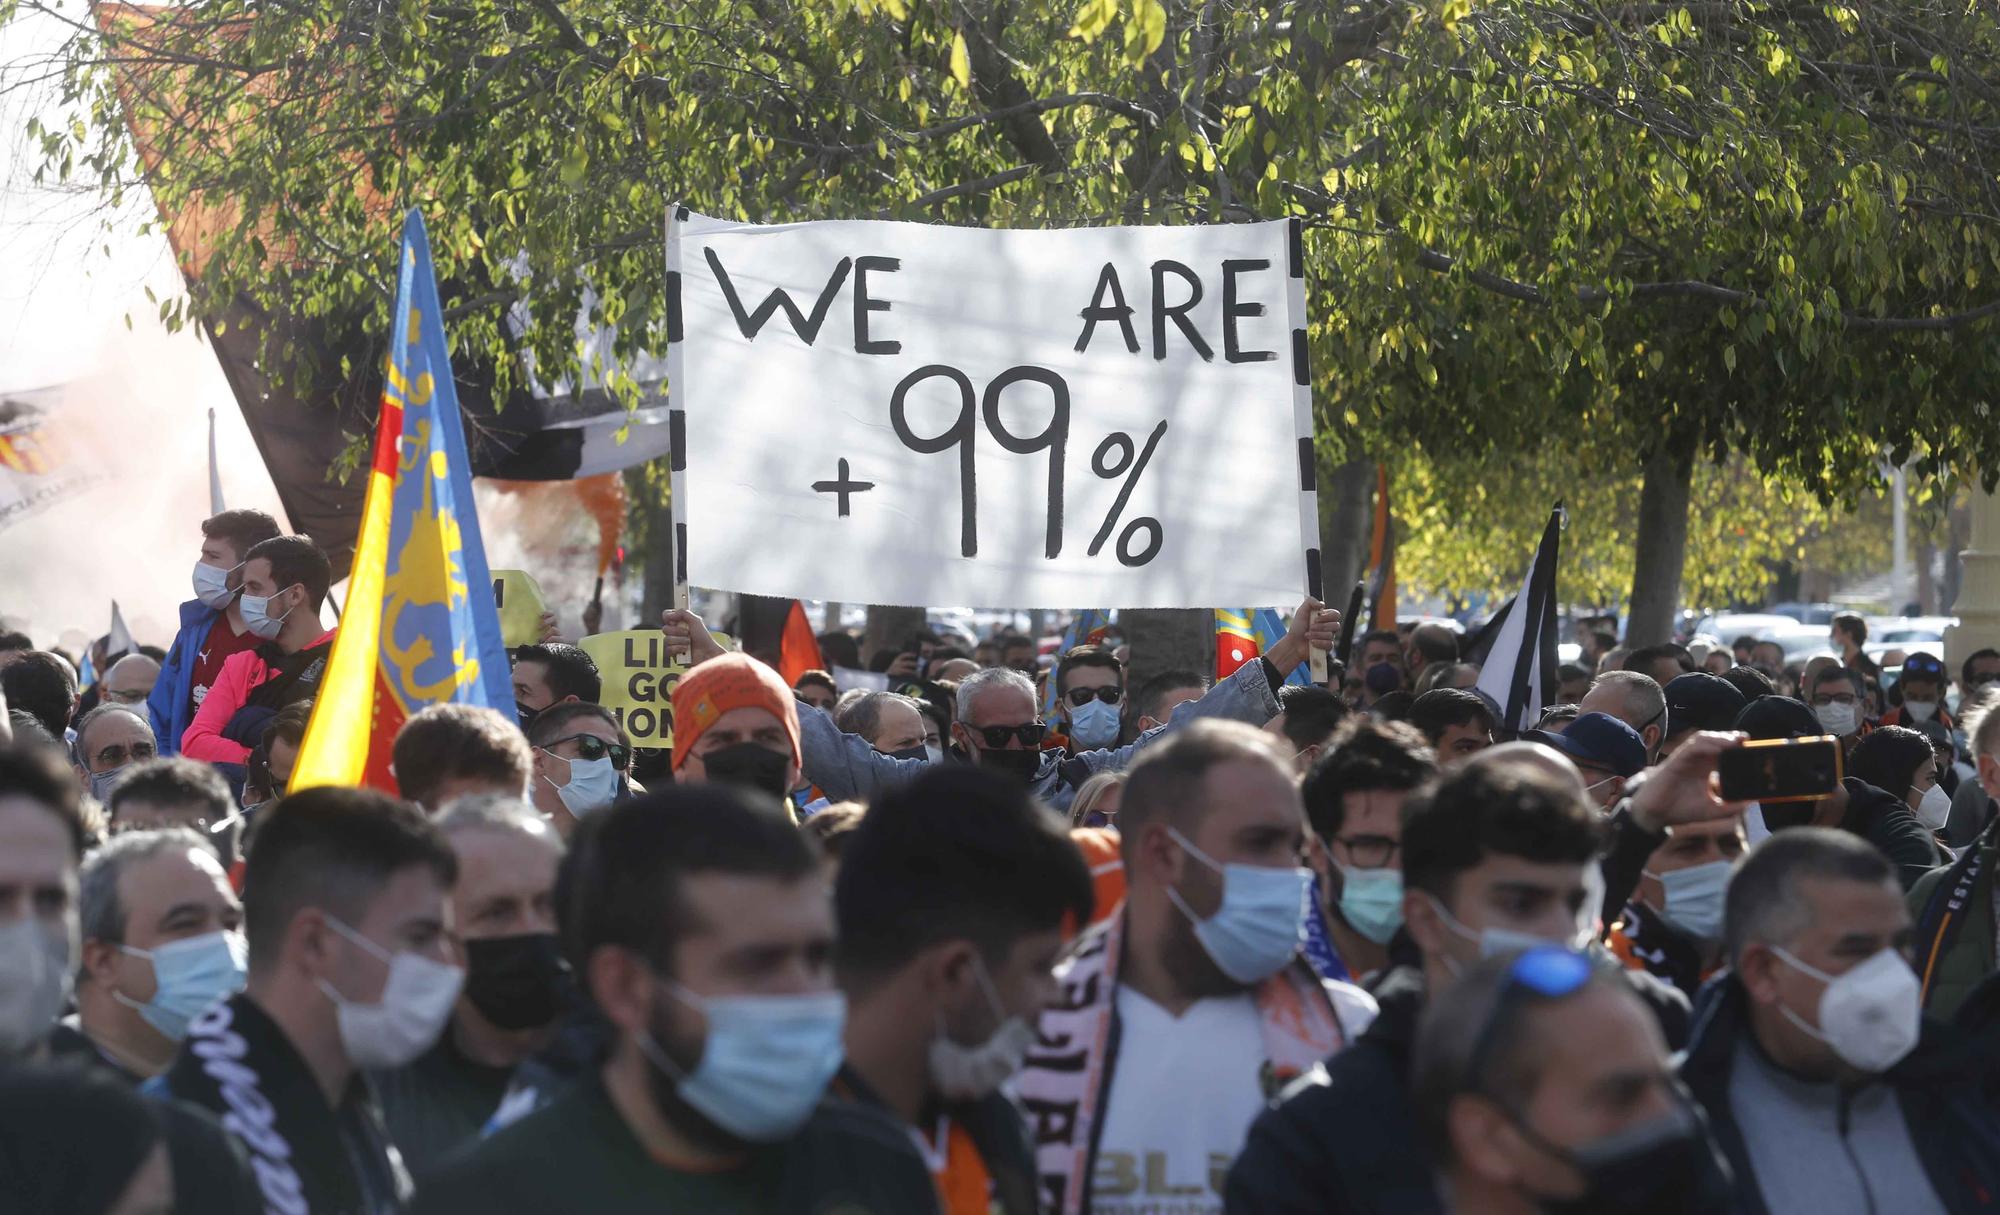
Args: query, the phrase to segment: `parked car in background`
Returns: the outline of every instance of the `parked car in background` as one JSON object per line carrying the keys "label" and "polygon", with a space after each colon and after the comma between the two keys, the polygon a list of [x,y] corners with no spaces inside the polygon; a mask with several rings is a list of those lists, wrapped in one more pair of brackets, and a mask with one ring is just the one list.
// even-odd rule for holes
{"label": "parked car in background", "polygon": [[1813,625],[1829,625],[1835,616],[1849,609],[1830,603],[1808,603],[1786,602],[1773,605],[1766,610],[1769,614],[1787,617],[1802,624]]}
{"label": "parked car in background", "polygon": [[[1802,627],[1801,622],[1789,616],[1766,613],[1717,613],[1702,617],[1691,630],[1692,635],[1705,635],[1720,638],[1725,645],[1732,645],[1736,638],[1747,635],[1759,639],[1781,633],[1795,632]],[[1824,637],[1826,630],[1821,628],[1820,632]]]}

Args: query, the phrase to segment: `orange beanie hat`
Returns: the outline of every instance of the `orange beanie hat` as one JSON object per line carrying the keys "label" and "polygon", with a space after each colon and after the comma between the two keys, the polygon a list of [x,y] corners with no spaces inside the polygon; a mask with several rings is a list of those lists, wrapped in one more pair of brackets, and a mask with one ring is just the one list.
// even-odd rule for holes
{"label": "orange beanie hat", "polygon": [[762,708],[777,716],[787,733],[794,763],[801,762],[799,725],[795,697],[771,667],[743,653],[729,653],[700,664],[681,677],[672,693],[674,745],[672,767],[678,773],[701,735],[724,714],[739,708]]}

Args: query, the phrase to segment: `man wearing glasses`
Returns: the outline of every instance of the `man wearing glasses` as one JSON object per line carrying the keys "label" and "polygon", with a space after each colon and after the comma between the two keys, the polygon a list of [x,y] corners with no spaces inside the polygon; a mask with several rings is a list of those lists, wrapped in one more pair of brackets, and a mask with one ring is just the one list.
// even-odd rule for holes
{"label": "man wearing glasses", "polygon": [[1072,648],[1059,661],[1055,670],[1057,723],[1071,754],[1114,746],[1119,741],[1124,700],[1124,670],[1110,651],[1098,646],[1085,645]]}
{"label": "man wearing glasses", "polygon": [[630,744],[612,712],[602,706],[581,702],[564,702],[549,707],[536,717],[528,734],[533,750],[533,773],[530,783],[532,803],[553,822],[565,841],[582,818],[629,794]]}
{"label": "man wearing glasses", "polygon": [[127,654],[116,661],[106,673],[102,685],[101,704],[133,707],[144,714],[147,700],[160,672],[160,663],[146,654]]}
{"label": "man wearing glasses", "polygon": [[76,724],[75,763],[80,780],[93,797],[102,803],[108,799],[111,788],[128,765],[153,758],[158,750],[151,727],[142,710],[120,705],[103,705],[85,714]]}

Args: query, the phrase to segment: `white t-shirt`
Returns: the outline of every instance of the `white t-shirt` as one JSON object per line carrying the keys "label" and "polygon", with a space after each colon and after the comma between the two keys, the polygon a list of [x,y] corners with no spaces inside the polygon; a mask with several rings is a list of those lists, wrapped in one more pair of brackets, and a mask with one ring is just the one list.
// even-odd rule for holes
{"label": "white t-shirt", "polygon": [[1260,1074],[1266,1063],[1261,1018],[1250,993],[1199,1000],[1177,1019],[1139,992],[1120,986],[1115,997],[1122,1031],[1103,1121],[1092,1187],[1092,1215],[1221,1215],[1225,1177],[1253,1121],[1266,1105]]}

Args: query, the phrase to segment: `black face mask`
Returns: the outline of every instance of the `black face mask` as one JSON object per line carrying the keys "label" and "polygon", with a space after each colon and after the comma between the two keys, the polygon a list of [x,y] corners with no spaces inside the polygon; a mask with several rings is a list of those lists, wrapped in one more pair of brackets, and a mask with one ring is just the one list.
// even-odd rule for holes
{"label": "black face mask", "polygon": [[922,744],[918,744],[899,751],[884,753],[896,759],[928,761],[929,755],[926,747]]}
{"label": "black face mask", "polygon": [[530,708],[516,701],[517,718],[520,728],[524,734],[529,731],[533,722],[542,710]]}
{"label": "black face mask", "polygon": [[752,742],[743,742],[705,753],[700,757],[710,780],[734,784],[764,791],[777,798],[788,796],[788,779],[789,755]]}
{"label": "black face mask", "polygon": [[1547,1142],[1516,1119],[1517,1129],[1543,1150],[1570,1163],[1585,1179],[1585,1194],[1575,1199],[1537,1199],[1547,1215],[1596,1215],[1614,1211],[1624,1215],[1693,1215],[1726,1207],[1731,1173],[1710,1142],[1700,1116],[1686,1103],[1677,1101],[1671,1113],[1653,1121],[1572,1149],[1563,1149]]}
{"label": "black face mask", "polygon": [[986,748],[977,751],[977,761],[981,766],[1016,777],[1024,783],[1031,781],[1040,769],[1042,762],[1042,754],[1039,750]]}
{"label": "black face mask", "polygon": [[556,934],[532,933],[506,937],[465,940],[467,967],[463,990],[474,1006],[493,1025],[504,1030],[521,1030],[546,1026],[559,1014],[571,973],[562,958]]}

